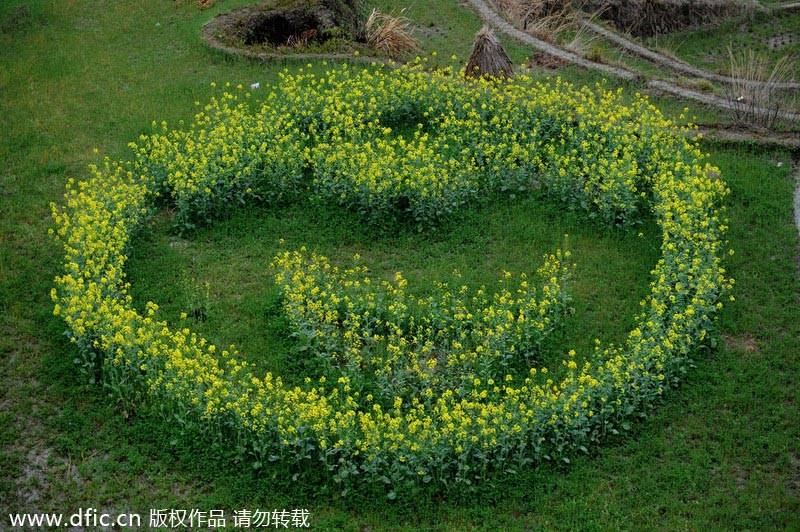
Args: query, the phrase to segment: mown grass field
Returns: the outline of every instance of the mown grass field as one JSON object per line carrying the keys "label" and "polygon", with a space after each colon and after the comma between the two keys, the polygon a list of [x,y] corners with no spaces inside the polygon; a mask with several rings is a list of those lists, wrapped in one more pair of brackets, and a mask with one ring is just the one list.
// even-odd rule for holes
{"label": "mown grass field", "polygon": [[[53,316],[49,293],[63,253],[48,235],[51,202],[60,200],[67,178],[84,176],[88,163],[127,157],[127,143],[150,130],[152,120],[186,121],[212,93],[211,81],[248,84],[275,80],[278,71],[295,63],[261,64],[230,58],[207,49],[198,39],[199,28],[214,14],[245,2],[230,0],[202,12],[194,2],[139,2],[12,0],[0,4],[0,210],[0,509],[7,512],[73,512],[87,507],[146,515],[150,508],[214,510],[308,508],[313,530],[791,530],[800,526],[800,403],[798,239],[792,216],[792,154],[745,146],[704,145],[729,185],[730,246],[737,252],[726,263],[736,281],[735,300],[720,315],[718,349],[697,354],[696,367],[659,408],[625,434],[565,466],[545,466],[465,492],[425,492],[393,502],[368,490],[345,497],[319,483],[293,484],[290,471],[277,465],[256,472],[226,448],[216,448],[108,400],[102,389],[86,385],[73,366],[74,349],[63,337],[64,324]],[[465,211],[434,234],[378,236],[354,227],[348,216],[291,209],[282,212],[242,211],[183,240],[159,226],[135,244],[130,271],[136,298],[164,302],[165,312],[182,312],[202,296],[209,302],[209,320],[196,326],[220,343],[236,342],[244,352],[286,352],[286,342],[274,328],[274,292],[267,267],[280,237],[342,259],[359,251],[376,272],[402,271],[422,287],[458,267],[475,283],[491,282],[493,267],[520,271],[569,233],[578,268],[568,344],[622,337],[646,286],[657,243],[645,227],[644,237],[600,228],[554,204],[524,200]],[[439,0],[409,11],[422,27],[436,28],[421,39],[426,51],[465,61],[480,21],[456,2]],[[669,101],[665,112],[677,118],[685,105],[697,116],[714,116],[715,111]],[[556,74],[578,83],[595,83],[594,75],[568,68]],[[278,357],[260,362],[291,372],[294,362]],[[530,52],[509,42],[511,58],[520,63]],[[212,290],[204,296],[196,289],[208,280]],[[8,515],[0,515],[0,530],[8,526]]]}

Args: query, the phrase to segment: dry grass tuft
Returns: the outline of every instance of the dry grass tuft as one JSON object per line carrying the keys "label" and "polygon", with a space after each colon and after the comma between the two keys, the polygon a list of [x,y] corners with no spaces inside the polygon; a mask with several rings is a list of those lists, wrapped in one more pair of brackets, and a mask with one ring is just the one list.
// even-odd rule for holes
{"label": "dry grass tuft", "polygon": [[565,6],[563,10],[540,16],[533,16],[526,14],[524,19],[523,28],[529,33],[543,40],[555,42],[559,35],[575,28],[581,28],[579,23],[580,17],[579,12],[572,10],[569,6]]}
{"label": "dry grass tuft", "polygon": [[584,0],[517,0],[521,5],[526,18],[531,21],[547,18],[563,16],[563,15],[580,11],[588,2]]}
{"label": "dry grass tuft", "polygon": [[[780,90],[775,86],[780,83],[791,81],[791,69],[787,55],[772,65],[765,57],[755,54],[750,48],[737,54],[729,44],[728,51],[730,62],[730,76],[736,80],[726,87],[726,96],[733,107],[732,112],[733,119],[739,124],[752,124],[774,129],[778,116],[784,103],[779,96]],[[766,113],[758,109],[768,109]]]}
{"label": "dry grass tuft", "polygon": [[670,40],[667,36],[659,34],[651,38],[648,47],[658,52],[663,56],[675,61],[682,61],[677,52],[679,45],[678,41]]}
{"label": "dry grass tuft", "polygon": [[522,27],[525,11],[521,0],[493,0],[493,2],[495,9],[502,17],[516,25]]}
{"label": "dry grass tuft", "polygon": [[597,13],[590,10],[586,0],[493,0],[497,10],[509,21],[530,34],[540,39],[550,42],[561,42],[569,49],[577,53],[582,54],[591,47],[595,39],[583,26],[582,21],[587,18],[595,18]]}
{"label": "dry grass tuft", "polygon": [[564,31],[576,28],[576,22],[579,15],[573,4],[572,0],[494,0],[497,10],[508,20],[525,31],[538,38],[552,42]]}
{"label": "dry grass tuft", "polygon": [[287,42],[287,46],[295,48],[307,48],[311,42],[315,41],[319,36],[319,31],[313,28],[312,29],[306,30],[297,35],[290,36]]}
{"label": "dry grass tuft", "polygon": [[678,77],[675,81],[678,86],[709,94],[714,93],[714,85],[707,79],[691,77]]}
{"label": "dry grass tuft", "polygon": [[385,52],[392,57],[399,57],[420,48],[417,40],[413,35],[412,22],[402,14],[406,9],[401,10],[401,16],[381,13],[373,9],[365,24],[366,41],[371,47]]}
{"label": "dry grass tuft", "polygon": [[468,61],[465,74],[467,78],[495,78],[500,79],[511,78],[515,77],[513,64],[499,40],[489,28],[485,26],[476,34],[476,39]]}

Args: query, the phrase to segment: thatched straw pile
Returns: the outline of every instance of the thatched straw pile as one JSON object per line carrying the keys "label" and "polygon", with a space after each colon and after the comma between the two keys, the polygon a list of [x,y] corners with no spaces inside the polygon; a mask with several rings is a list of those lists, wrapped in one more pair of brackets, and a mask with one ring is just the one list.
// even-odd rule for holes
{"label": "thatched straw pile", "polygon": [[470,56],[467,65],[465,76],[472,79],[485,78],[492,78],[505,79],[514,77],[513,64],[499,41],[490,29],[485,26],[476,34],[476,39]]}

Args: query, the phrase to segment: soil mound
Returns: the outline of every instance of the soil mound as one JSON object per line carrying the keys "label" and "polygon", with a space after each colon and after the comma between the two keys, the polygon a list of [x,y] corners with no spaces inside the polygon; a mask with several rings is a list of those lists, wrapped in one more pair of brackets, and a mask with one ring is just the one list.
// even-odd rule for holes
{"label": "soil mound", "polygon": [[527,24],[551,17],[559,18],[576,11],[581,11],[613,23],[619,31],[627,32],[637,37],[648,37],[695,27],[714,25],[727,18],[750,14],[762,9],[758,3],[753,0],[493,0],[497,6],[516,5],[516,10],[522,14]]}
{"label": "soil mound", "polygon": [[247,46],[265,45],[277,48],[283,46],[306,46],[310,44],[323,42],[333,37],[337,29],[334,14],[320,2],[309,0],[301,0],[280,2],[274,0],[252,5],[246,5],[219,16],[212,21],[209,30],[218,37],[229,44],[241,43]]}
{"label": "soil mound", "polygon": [[648,37],[691,28],[715,25],[728,18],[752,14],[762,8],[753,0],[588,0],[583,7],[584,11],[591,13],[598,13],[599,18],[612,22],[618,30],[627,32],[636,37]]}

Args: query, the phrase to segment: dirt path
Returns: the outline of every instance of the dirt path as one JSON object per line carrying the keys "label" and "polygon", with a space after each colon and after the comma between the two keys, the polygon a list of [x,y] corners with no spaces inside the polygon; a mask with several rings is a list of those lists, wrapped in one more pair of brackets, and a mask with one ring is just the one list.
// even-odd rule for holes
{"label": "dirt path", "polygon": [[750,143],[755,145],[768,146],[777,146],[792,151],[800,158],[800,138],[797,134],[787,133],[764,132],[744,130],[739,130],[722,127],[716,127],[712,125],[706,126],[699,126],[696,132],[702,135],[706,140],[736,143]]}
{"label": "dirt path", "polygon": [[564,61],[609,74],[622,79],[631,80],[641,79],[641,75],[626,69],[595,62],[587,59],[574,53],[557,47],[549,43],[536,38],[529,34],[517,28],[501,17],[483,0],[466,0],[480,15],[483,19],[504,33],[545,53]]}
{"label": "dirt path", "polygon": [[[480,15],[483,19],[501,31],[541,51],[568,62],[628,80],[643,79],[642,75],[624,68],[611,66],[589,60],[536,38],[515,27],[501,17],[483,0],[466,0]],[[724,109],[734,109],[736,105],[725,98],[706,94],[679,86],[669,81],[663,80],[650,80],[645,82],[647,87],[674,95],[701,102]],[[775,116],[792,121],[800,122],[800,115],[793,113],[762,108],[752,108],[751,112],[760,116]]]}
{"label": "dirt path", "polygon": [[[737,104],[725,98],[703,93],[682,87],[666,80],[650,80],[645,83],[647,87],[670,94],[694,100],[724,109],[737,109]],[[783,111],[776,111],[771,109],[759,108],[748,108],[749,111],[759,116],[774,116],[795,122],[800,122],[800,115]]]}
{"label": "dirt path", "polygon": [[800,2],[790,2],[792,3],[781,4],[773,7],[772,9],[775,10],[800,10]]}

